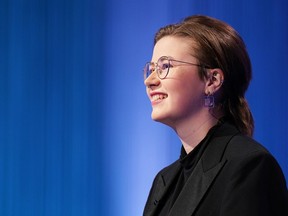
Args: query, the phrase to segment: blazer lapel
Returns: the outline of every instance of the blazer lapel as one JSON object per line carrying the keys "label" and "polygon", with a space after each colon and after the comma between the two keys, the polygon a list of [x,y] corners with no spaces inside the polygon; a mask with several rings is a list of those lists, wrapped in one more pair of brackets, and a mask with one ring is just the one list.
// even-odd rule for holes
{"label": "blazer lapel", "polygon": [[214,179],[225,163],[225,161],[218,163],[215,167],[206,172],[203,172],[203,167],[201,162],[197,164],[193,172],[189,178],[178,198],[172,208],[170,212],[169,216],[191,216],[195,210],[202,198]]}
{"label": "blazer lapel", "polygon": [[157,177],[156,176],[155,182],[153,185],[155,188],[152,188],[153,194],[150,198],[149,196],[143,215],[146,216],[153,216],[157,212],[158,208],[161,204],[162,199],[168,190],[173,181],[178,174],[180,170],[180,166],[181,166],[177,160],[176,162],[169,166],[170,167],[169,172],[165,172],[165,170],[164,169],[162,173],[161,171]]}
{"label": "blazer lapel", "polygon": [[[188,179],[185,185],[171,209],[169,216],[191,216],[194,212],[196,208],[212,183],[221,169],[226,163],[226,159],[223,159],[222,157],[227,145],[233,136],[239,132],[233,127],[232,128],[224,124],[216,133],[214,137],[210,142],[201,159],[200,159],[191,175]],[[221,133],[225,131],[225,136]]]}

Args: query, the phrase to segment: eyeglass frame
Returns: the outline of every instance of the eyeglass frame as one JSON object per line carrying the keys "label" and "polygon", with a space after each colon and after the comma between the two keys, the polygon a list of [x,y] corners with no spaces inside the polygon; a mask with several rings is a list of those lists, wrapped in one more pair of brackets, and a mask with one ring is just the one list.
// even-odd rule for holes
{"label": "eyeglass frame", "polygon": [[[166,78],[169,73],[170,67],[171,67],[171,63],[169,62],[173,61],[190,65],[195,66],[196,66],[208,69],[210,67],[208,67],[204,65],[188,62],[174,59],[172,57],[166,56],[162,56],[157,60],[156,64],[155,62],[147,62],[145,65],[143,69],[144,79],[145,81],[156,69],[156,71],[158,78],[162,80]],[[162,60],[168,60],[168,70],[167,68],[164,69],[159,67],[159,61]],[[167,69],[166,75],[162,77],[161,74],[165,69]],[[150,70],[150,67],[152,63],[154,67],[153,70]],[[148,73],[149,71],[149,75],[147,75]],[[180,66],[179,64],[178,66]]]}

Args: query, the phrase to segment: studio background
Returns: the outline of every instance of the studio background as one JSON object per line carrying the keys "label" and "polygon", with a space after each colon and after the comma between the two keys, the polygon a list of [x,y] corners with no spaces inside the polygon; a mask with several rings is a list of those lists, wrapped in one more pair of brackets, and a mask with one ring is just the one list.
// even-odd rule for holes
{"label": "studio background", "polygon": [[288,2],[284,0],[189,0],[174,1],[132,0],[0,0],[0,209],[0,216],[132,216],[141,215],[151,184],[156,173],[162,168],[178,158],[180,151],[180,142],[172,130],[166,126],[153,122],[150,117],[151,107],[145,93],[142,71],[144,64],[151,59],[154,34],[161,26],[179,21],[186,16],[194,14],[203,14],[212,16],[228,22],[240,33],[245,41],[252,61],[254,75],[247,97],[256,122],[255,139],[259,141],[275,156],[288,179],[288,118],[287,93],[288,73],[286,69],[288,61]]}

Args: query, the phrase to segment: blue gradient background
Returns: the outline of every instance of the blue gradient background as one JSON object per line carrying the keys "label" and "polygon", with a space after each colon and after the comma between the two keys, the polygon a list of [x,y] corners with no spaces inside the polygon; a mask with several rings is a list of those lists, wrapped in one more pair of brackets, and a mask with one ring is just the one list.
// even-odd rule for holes
{"label": "blue gradient background", "polygon": [[142,66],[151,58],[153,36],[158,28],[193,14],[205,14],[224,20],[237,29],[245,41],[253,64],[254,75],[247,97],[254,115],[256,124],[255,138],[270,150],[281,166],[287,179],[288,175],[288,120],[287,93],[288,73],[286,69],[288,61],[288,2],[284,0],[216,0],[195,0],[167,1],[97,0],[0,0],[0,174],[0,216],[93,216],[97,215],[110,216],[132,216],[141,215],[154,175],[162,168],[178,158],[180,147],[180,143],[173,131],[166,126],[153,122],[150,118],[151,107],[145,93],[142,77]]}

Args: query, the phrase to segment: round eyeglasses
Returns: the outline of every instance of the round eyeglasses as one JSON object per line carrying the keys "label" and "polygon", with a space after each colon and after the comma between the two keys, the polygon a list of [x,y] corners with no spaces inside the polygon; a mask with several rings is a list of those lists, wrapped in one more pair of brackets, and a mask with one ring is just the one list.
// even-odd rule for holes
{"label": "round eyeglasses", "polygon": [[[163,56],[158,59],[157,63],[151,62],[147,62],[144,67],[143,71],[144,75],[144,80],[146,80],[155,70],[157,73],[157,77],[158,75],[159,79],[165,79],[167,76],[169,72],[170,67],[172,67],[174,66],[170,63],[173,62],[178,62],[184,64],[192,65],[194,66],[205,67],[205,66],[188,62],[177,60],[167,56]],[[176,65],[179,66],[181,65]]]}

